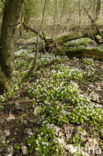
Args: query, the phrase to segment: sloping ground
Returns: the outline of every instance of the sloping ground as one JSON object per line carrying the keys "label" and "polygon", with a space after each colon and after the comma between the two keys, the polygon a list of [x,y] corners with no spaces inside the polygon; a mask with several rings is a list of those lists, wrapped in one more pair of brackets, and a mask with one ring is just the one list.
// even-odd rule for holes
{"label": "sloping ground", "polygon": [[[103,150],[103,63],[102,61],[85,58],[80,59],[76,58],[70,59],[66,57],[56,57],[59,63],[56,62],[52,65],[47,68],[40,69],[37,73],[36,78],[30,77],[27,82],[21,83],[23,78],[30,68],[33,60],[33,53],[31,53],[31,50],[21,50],[16,53],[16,58],[15,63],[17,72],[15,72],[15,82],[9,93],[1,97],[0,116],[0,156],[24,156],[22,155],[31,156],[57,156],[70,156],[74,155],[76,156],[80,156],[84,155],[89,156],[97,155],[102,156]],[[38,60],[39,64],[44,64],[51,61],[51,60],[55,59],[55,56],[51,54],[38,54]]]}

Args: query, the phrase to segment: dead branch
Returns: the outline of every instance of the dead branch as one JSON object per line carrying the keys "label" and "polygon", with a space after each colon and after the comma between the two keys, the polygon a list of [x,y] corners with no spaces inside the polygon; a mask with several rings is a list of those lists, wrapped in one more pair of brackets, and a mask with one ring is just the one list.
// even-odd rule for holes
{"label": "dead branch", "polygon": [[36,69],[35,68],[35,72],[34,74],[32,70],[34,69],[32,67],[24,78],[23,81],[25,81],[29,78],[27,77],[30,77],[32,74],[34,77],[35,78],[37,74],[36,75],[36,71],[41,70],[39,69],[43,68],[41,69],[46,68],[50,66],[56,62],[60,62],[59,61],[58,59],[55,59],[43,65],[38,65]]}
{"label": "dead branch", "polygon": [[66,56],[67,55],[69,57],[77,57],[82,58],[83,57],[96,58],[103,59],[103,50],[100,49],[95,47],[93,48],[84,48],[86,47],[83,48],[79,47],[77,48],[63,47],[59,50],[61,51],[58,50],[58,55],[60,53],[61,55],[64,51]]}
{"label": "dead branch", "polygon": [[29,30],[34,33],[43,40],[46,41],[46,38],[42,35],[36,30],[32,28],[28,25],[25,23],[22,24]]}
{"label": "dead branch", "polygon": [[103,36],[99,29],[99,28],[95,22],[95,21],[90,15],[86,9],[87,8],[84,8],[88,16],[92,23],[95,27],[98,34],[99,35],[103,38]]}
{"label": "dead branch", "polygon": [[43,65],[39,65],[37,69],[38,70],[40,70],[40,68],[45,68],[49,66],[50,66],[56,62],[60,61],[57,59],[55,59]]}
{"label": "dead branch", "polygon": [[11,105],[15,105],[14,104],[16,105],[21,104],[26,104],[35,102],[35,100],[33,99],[30,99],[26,100],[20,100],[14,101],[3,103],[3,106]]}

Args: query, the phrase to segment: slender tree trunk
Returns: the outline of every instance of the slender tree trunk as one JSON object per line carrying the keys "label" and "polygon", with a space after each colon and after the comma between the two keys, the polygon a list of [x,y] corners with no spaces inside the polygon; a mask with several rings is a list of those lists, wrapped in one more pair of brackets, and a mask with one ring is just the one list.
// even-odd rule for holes
{"label": "slender tree trunk", "polygon": [[[1,30],[0,43],[0,92],[3,92],[5,89],[9,89],[10,85],[12,81],[12,79],[14,68],[14,61],[13,44],[13,40],[15,32],[16,26],[17,26],[18,20],[20,16],[22,6],[23,2],[23,0],[7,0],[5,5],[2,24]],[[3,82],[3,77],[6,80],[4,81]]]}
{"label": "slender tree trunk", "polygon": [[97,0],[97,4],[96,11],[96,22],[98,19],[98,17],[100,13],[101,7],[101,0]]}

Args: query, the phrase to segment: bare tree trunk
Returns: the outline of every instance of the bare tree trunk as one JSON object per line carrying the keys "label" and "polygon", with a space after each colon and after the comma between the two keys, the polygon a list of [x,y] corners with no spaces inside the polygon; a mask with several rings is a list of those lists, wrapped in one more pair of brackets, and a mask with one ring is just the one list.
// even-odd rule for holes
{"label": "bare tree trunk", "polygon": [[98,17],[100,13],[101,7],[101,0],[97,0],[97,4],[96,11],[96,22],[98,19]]}
{"label": "bare tree trunk", "polygon": [[[18,20],[20,16],[22,6],[23,2],[23,0],[7,0],[5,4],[4,12],[3,17],[2,25],[1,29],[0,44],[0,75],[0,92],[2,92],[6,89],[9,89],[10,84],[11,84],[14,68],[14,62],[13,45],[13,39],[14,35]],[[5,81],[4,80],[3,82],[3,77],[5,77]],[[8,86],[5,82],[8,82]]]}

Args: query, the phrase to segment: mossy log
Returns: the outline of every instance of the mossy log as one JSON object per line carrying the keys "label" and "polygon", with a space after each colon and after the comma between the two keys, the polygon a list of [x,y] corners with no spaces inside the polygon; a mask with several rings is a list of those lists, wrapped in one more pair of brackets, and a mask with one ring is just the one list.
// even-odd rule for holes
{"label": "mossy log", "polygon": [[63,36],[58,37],[53,41],[58,45],[62,45],[64,43],[74,40],[84,38],[92,38],[90,39],[97,41],[95,42],[100,42],[96,40],[99,38],[96,39],[97,34],[98,35],[97,31],[91,30],[92,31],[78,32],[73,32]]}
{"label": "mossy log", "polygon": [[54,42],[59,45],[60,45],[69,41],[75,40],[83,37],[87,37],[87,34],[83,34],[82,32],[73,32],[75,33],[71,33],[67,35],[61,36],[55,39]]}
{"label": "mossy log", "polygon": [[[64,54],[68,56],[69,57],[86,57],[99,58],[103,58],[103,49],[98,47],[98,46],[97,44],[97,48],[94,43],[101,43],[101,39],[100,37],[100,42],[99,41],[99,39],[97,37],[97,32],[93,31],[88,32],[90,33],[84,32],[86,33],[80,32],[74,33],[59,37],[55,40],[54,41],[55,46],[53,50],[53,52],[57,54],[64,55]],[[82,44],[78,42],[75,42],[79,39],[83,39],[84,38],[85,38],[84,41],[85,42],[85,39],[89,38],[91,38],[88,43],[90,44],[89,46],[91,47],[88,47],[88,45],[86,45],[87,47],[86,48],[84,43],[83,45],[83,40],[82,40]],[[70,45],[71,45],[71,41],[73,41],[75,43],[74,47],[71,48]],[[87,44],[87,40],[86,42]],[[84,46],[81,46],[82,45]]]}
{"label": "mossy log", "polygon": [[[83,38],[89,38],[93,41],[94,41],[98,44],[99,44],[103,43],[101,33],[102,35],[102,31],[99,31],[98,33],[97,29],[92,30],[88,30],[88,29],[84,31],[78,32],[73,32],[63,36],[57,37],[55,40],[46,38],[45,35],[42,35],[40,34],[32,28],[27,25],[25,25],[29,30],[33,32],[37,35],[43,40],[45,41],[45,51],[50,52],[52,52],[56,54],[64,55],[64,54],[70,57],[86,57],[99,58],[103,58],[103,49],[97,48],[99,47],[88,48],[88,44],[87,46],[86,44],[87,48],[86,48],[82,42],[82,44],[84,47],[80,47],[81,44],[77,46],[76,48],[74,44],[74,48],[69,47],[71,46],[66,46],[67,43],[71,41]],[[101,37],[99,38],[98,39],[98,34]],[[93,46],[95,45],[90,45]]]}
{"label": "mossy log", "polygon": [[79,58],[83,57],[87,57],[98,58],[102,58],[103,60],[103,49],[98,48],[94,47],[96,48],[87,48],[83,47],[73,48],[65,47],[61,47],[61,49],[57,49],[57,53],[61,55],[64,54],[68,56],[69,57],[81,57]]}

